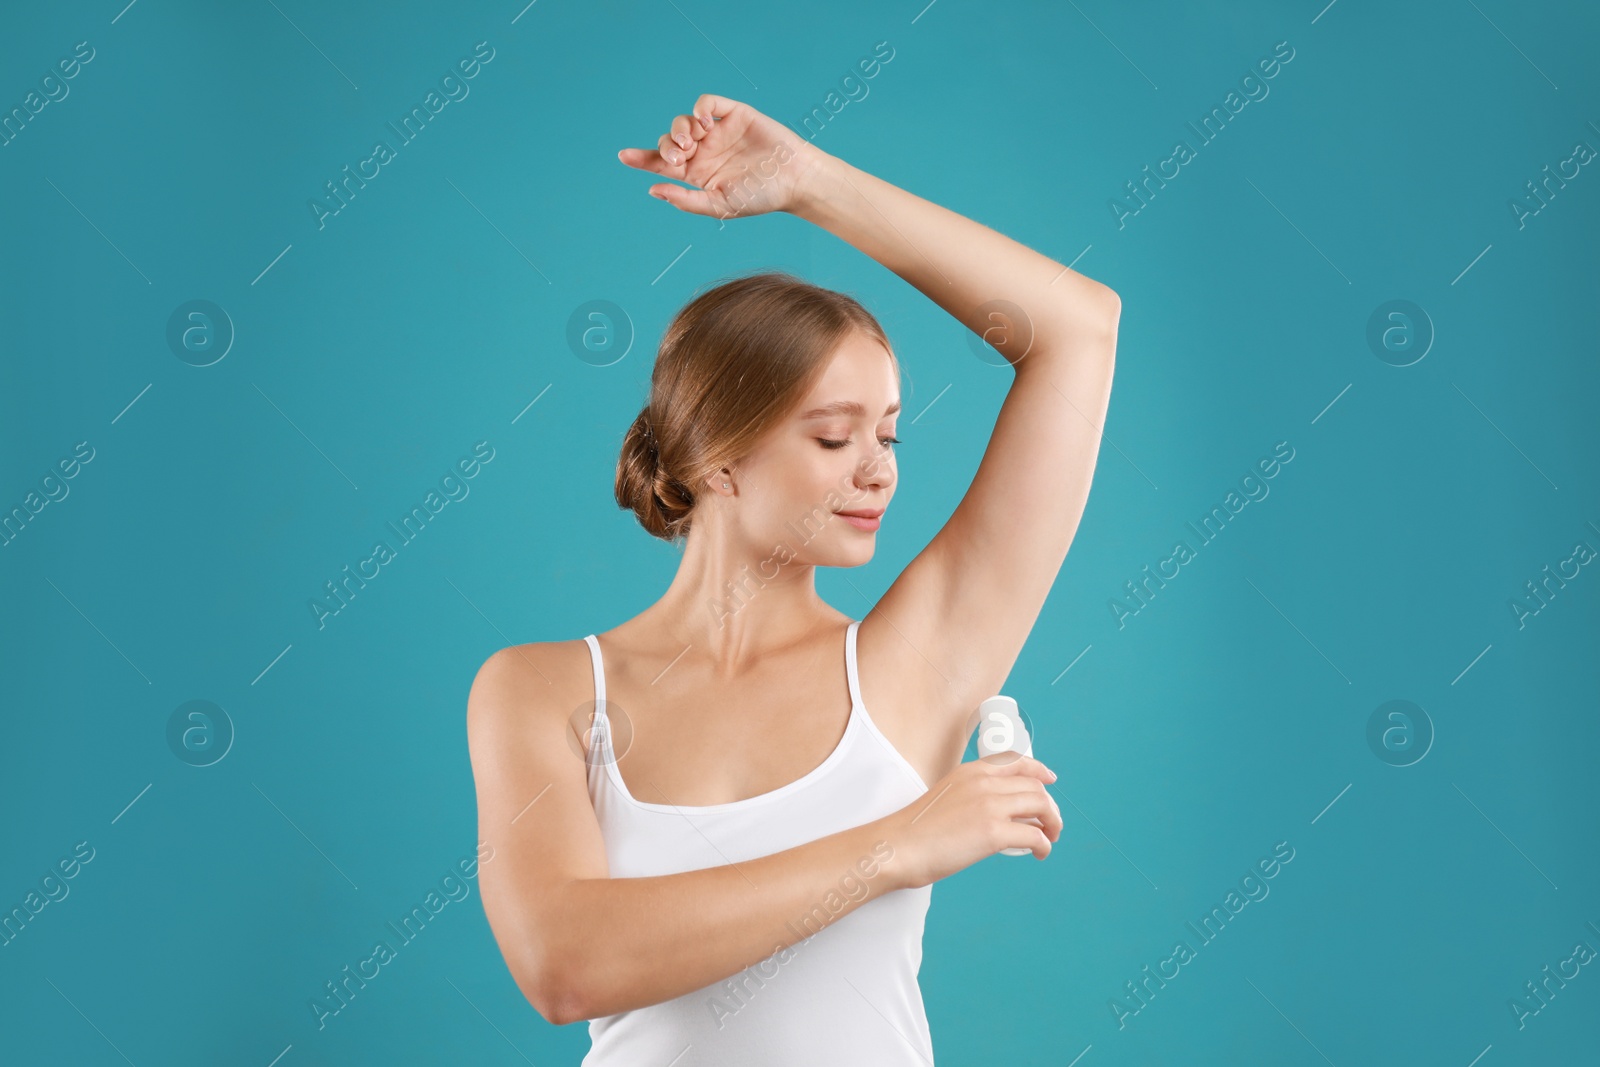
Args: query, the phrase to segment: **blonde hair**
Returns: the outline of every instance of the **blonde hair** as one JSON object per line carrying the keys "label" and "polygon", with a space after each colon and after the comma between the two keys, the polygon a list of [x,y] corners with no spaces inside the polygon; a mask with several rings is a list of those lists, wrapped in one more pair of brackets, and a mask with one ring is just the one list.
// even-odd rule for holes
{"label": "blonde hair", "polygon": [[618,507],[632,510],[647,533],[671,542],[687,536],[699,487],[708,476],[748,455],[760,439],[799,404],[850,331],[859,331],[882,345],[892,361],[896,357],[877,319],[850,295],[823,288],[783,272],[769,271],[733,279],[701,293],[680,309],[664,333],[653,367],[649,399],[624,435],[614,487]]}

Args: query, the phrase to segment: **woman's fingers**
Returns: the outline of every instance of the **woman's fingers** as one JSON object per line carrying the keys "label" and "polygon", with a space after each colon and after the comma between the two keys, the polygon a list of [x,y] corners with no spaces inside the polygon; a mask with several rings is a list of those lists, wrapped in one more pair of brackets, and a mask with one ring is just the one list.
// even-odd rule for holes
{"label": "woman's fingers", "polygon": [[714,120],[726,116],[738,105],[737,101],[712,94],[702,94],[696,101],[692,110],[704,132],[709,132],[715,125]]}
{"label": "woman's fingers", "polygon": [[992,773],[1004,775],[1010,774],[1030,776],[1046,782],[1053,782],[1056,777],[1055,773],[1037,759],[1012,752],[997,752],[976,761],[991,769]]}
{"label": "woman's fingers", "polygon": [[1031,850],[1037,859],[1044,860],[1052,850],[1052,842],[1038,828],[1026,823],[1014,823],[1005,836],[1002,842],[1001,848],[1023,848]]}
{"label": "woman's fingers", "polygon": [[1064,824],[1059,807],[1052,796],[1037,779],[1017,778],[996,781],[990,788],[1007,797],[1012,818],[1038,818],[1050,840],[1058,839]]}
{"label": "woman's fingers", "polygon": [[686,155],[692,156],[694,147],[697,142],[697,136],[704,136],[698,132],[699,122],[686,114],[680,114],[674,118],[670,128],[670,137],[677,146],[685,151]]}
{"label": "woman's fingers", "polygon": [[672,167],[662,159],[659,151],[634,148],[626,148],[618,151],[618,159],[627,166],[657,174],[666,174]]}
{"label": "woman's fingers", "polygon": [[[618,151],[617,158],[625,165],[699,188],[687,188],[661,182],[649,188],[649,193],[686,212],[711,217],[727,217],[724,192],[713,171],[721,165],[722,155],[738,144],[752,121],[752,112],[735,110],[745,107],[737,101],[712,94],[704,94],[697,99],[691,112],[675,116],[654,150],[628,148]],[[732,115],[733,121],[718,138],[715,152],[695,168],[695,178],[689,177],[689,168],[696,158],[705,154],[700,142]]]}
{"label": "woman's fingers", "polygon": [[[682,159],[684,153],[671,143],[669,137],[663,135],[661,148],[655,151],[635,148],[622,149],[618,153],[618,160],[631,167],[664,177],[685,180],[682,163],[672,163],[673,158]],[[686,212],[713,217],[717,212],[710,196],[702,189],[684,187],[668,182],[651,185],[648,189],[649,194],[663,200]]]}
{"label": "woman's fingers", "polygon": [[682,173],[673,173],[695,157],[701,140],[715,128],[716,120],[727,116],[740,104],[736,101],[711,94],[705,94],[697,99],[691,114],[680,114],[673,119],[668,132],[660,137],[655,151],[629,148],[618,151],[618,157],[626,166],[680,179]]}
{"label": "woman's fingers", "polygon": [[680,170],[693,155],[693,148],[686,152],[678,147],[668,134],[659,138],[657,150],[630,148],[620,149],[616,157],[624,164],[634,168],[665,176],[682,177]]}
{"label": "woman's fingers", "polygon": [[686,162],[685,150],[675,142],[671,134],[662,134],[658,142],[658,153],[667,164],[674,167],[680,166]]}

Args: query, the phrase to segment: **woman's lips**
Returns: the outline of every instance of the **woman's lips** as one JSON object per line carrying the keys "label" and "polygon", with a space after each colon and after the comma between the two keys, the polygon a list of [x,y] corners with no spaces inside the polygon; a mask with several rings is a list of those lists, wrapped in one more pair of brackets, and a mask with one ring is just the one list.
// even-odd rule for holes
{"label": "woman's lips", "polygon": [[869,532],[877,530],[881,523],[881,517],[865,517],[841,513],[837,513],[839,517],[858,529]]}

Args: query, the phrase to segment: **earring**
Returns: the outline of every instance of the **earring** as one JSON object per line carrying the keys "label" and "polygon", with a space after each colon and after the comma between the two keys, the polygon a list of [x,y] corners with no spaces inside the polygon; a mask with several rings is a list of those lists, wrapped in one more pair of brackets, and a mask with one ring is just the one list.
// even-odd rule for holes
{"label": "earring", "polygon": [[725,488],[730,488],[729,483],[725,482],[723,484],[724,489]]}

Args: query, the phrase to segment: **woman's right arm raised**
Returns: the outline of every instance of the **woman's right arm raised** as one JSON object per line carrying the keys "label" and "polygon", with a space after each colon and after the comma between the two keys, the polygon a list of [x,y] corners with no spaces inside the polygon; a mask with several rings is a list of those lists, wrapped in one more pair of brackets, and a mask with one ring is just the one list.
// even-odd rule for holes
{"label": "woman's right arm raised", "polygon": [[[1054,776],[1036,760],[976,761],[959,766],[914,803],[889,816],[758,859],[663,876],[612,878],[568,716],[593,694],[567,692],[554,680],[572,676],[572,649],[551,643],[506,647],[488,658],[475,678],[468,700],[468,741],[478,800],[479,839],[493,846],[493,858],[480,864],[479,883],[486,915],[509,969],[523,994],[545,1019],[558,1025],[659,1003],[725,979],[799,940],[806,920],[814,931],[818,912],[834,919],[891,890],[924,886],[1005,847],[1027,847],[1042,860],[1061,831],[1060,815],[1042,786]],[[853,899],[838,892],[845,874],[867,889]],[[1039,817],[1046,831],[1014,820]],[[843,909],[831,911],[821,902],[844,900]]]}

